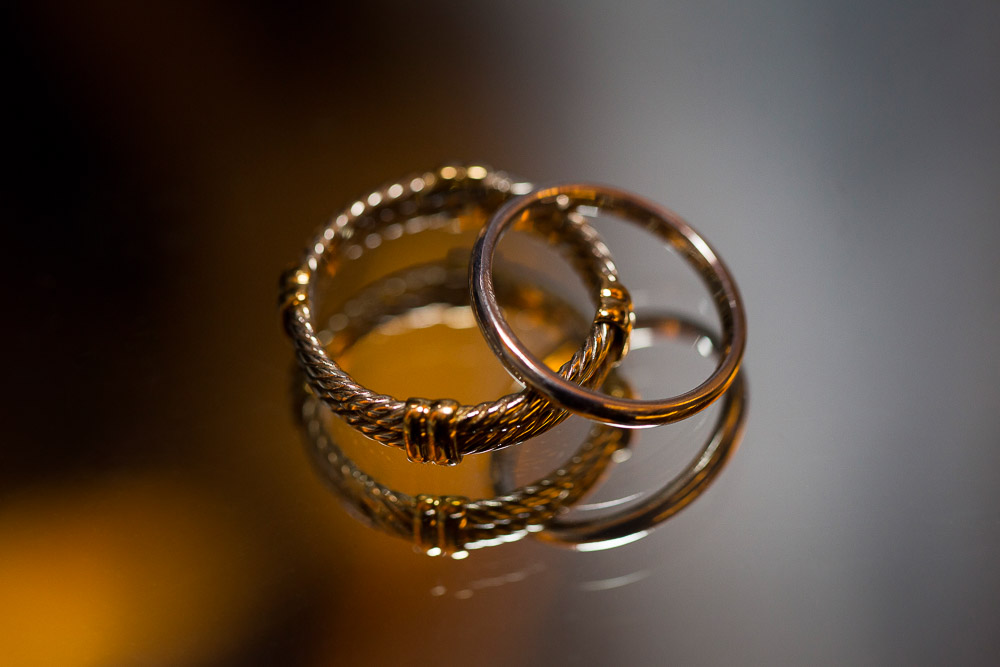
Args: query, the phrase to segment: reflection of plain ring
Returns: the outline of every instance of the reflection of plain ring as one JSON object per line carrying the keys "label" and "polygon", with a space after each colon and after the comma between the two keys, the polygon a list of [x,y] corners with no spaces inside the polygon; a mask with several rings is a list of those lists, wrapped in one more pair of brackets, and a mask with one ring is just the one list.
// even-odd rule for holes
{"label": "reflection of plain ring", "polygon": [[[476,406],[462,406],[453,400],[399,399],[374,392],[358,384],[331,359],[316,334],[313,304],[315,282],[322,272],[335,277],[345,256],[352,257],[402,236],[441,226],[441,219],[463,219],[477,225],[504,201],[531,186],[510,180],[505,174],[477,165],[452,165],[388,184],[359,200],[331,220],[309,247],[300,265],[284,275],[281,299],[285,326],[296,347],[299,362],[317,396],[354,428],[382,444],[404,449],[411,461],[455,465],[464,455],[492,451],[536,436],[565,419],[569,414],[530,389]],[[618,282],[616,268],[598,234],[580,217],[557,212],[534,226],[568,256],[590,286],[599,312],[583,345],[560,370],[570,381],[599,386],[623,353],[631,324],[631,301]]]}
{"label": "reflection of plain ring", "polygon": [[[545,187],[507,202],[493,216],[481,233],[473,249],[470,277],[474,310],[485,338],[511,374],[565,409],[598,421],[628,427],[648,427],[681,420],[705,408],[723,394],[738,372],[746,342],[746,321],[741,299],[735,283],[725,266],[708,244],[679,216],[670,211],[630,193],[604,186],[585,184],[566,184]],[[664,239],[694,265],[709,289],[722,322],[721,361],[706,382],[683,394],[666,400],[636,400],[611,397],[564,379],[553,372],[521,343],[505,320],[496,299],[492,278],[493,260],[497,245],[504,232],[516,222],[529,222],[540,212],[590,205],[617,214]]]}
{"label": "reflection of plain ring", "polygon": [[[742,438],[747,418],[747,395],[745,371],[740,371],[721,399],[720,413],[711,434],[700,451],[683,471],[644,502],[606,517],[591,519],[569,519],[557,518],[545,524],[545,528],[535,536],[540,540],[592,550],[617,546],[640,539],[659,524],[682,510],[703,493],[721,472],[737,449]],[[695,341],[705,339],[711,341],[716,352],[719,348],[716,341],[703,326],[680,319],[666,316],[644,316],[640,314],[635,330],[650,330],[670,338]]]}

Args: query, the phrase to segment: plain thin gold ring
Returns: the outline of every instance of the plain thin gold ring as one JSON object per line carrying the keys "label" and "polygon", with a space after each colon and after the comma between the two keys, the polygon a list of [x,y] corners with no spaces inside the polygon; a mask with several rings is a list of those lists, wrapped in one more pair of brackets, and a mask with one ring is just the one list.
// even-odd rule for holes
{"label": "plain thin gold ring", "polygon": [[[738,372],[746,343],[746,319],[739,291],[728,270],[711,246],[677,214],[629,192],[601,185],[583,184],[559,184],[542,188],[509,201],[499,208],[481,232],[473,249],[470,276],[473,306],[482,332],[495,353],[513,376],[563,408],[597,421],[630,428],[650,427],[681,420],[707,407],[724,393]],[[523,345],[506,321],[496,299],[492,276],[494,253],[503,234],[515,224],[531,224],[535,218],[557,211],[570,211],[579,206],[590,206],[615,214],[649,231],[679,251],[686,261],[694,266],[709,289],[722,323],[720,362],[709,378],[692,390],[668,399],[642,400],[611,397],[557,375]]]}

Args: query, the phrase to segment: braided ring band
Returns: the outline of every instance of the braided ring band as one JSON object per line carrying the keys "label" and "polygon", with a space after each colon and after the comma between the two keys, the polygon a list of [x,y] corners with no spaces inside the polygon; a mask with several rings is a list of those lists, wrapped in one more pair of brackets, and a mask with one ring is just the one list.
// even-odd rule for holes
{"label": "braided ring band", "polygon": [[[388,184],[354,203],[322,229],[298,266],[285,274],[281,298],[285,328],[295,345],[299,362],[315,394],[351,426],[380,443],[405,450],[410,460],[450,465],[458,463],[463,455],[496,450],[540,434],[565,419],[569,414],[530,389],[476,406],[460,406],[450,401],[400,400],[361,387],[332,360],[317,336],[312,305],[313,286],[321,269],[335,278],[341,256],[356,257],[368,249],[387,244],[403,235],[443,226],[454,220],[479,223],[514,194],[530,190],[530,185],[513,181],[503,174],[475,165],[446,167]],[[599,312],[583,345],[559,371],[573,383],[599,386],[624,353],[632,320],[629,298],[618,282],[617,270],[598,234],[579,216],[567,216],[561,213],[536,220],[534,227],[566,254],[595,294],[610,295],[596,302]]]}
{"label": "braided ring band", "polygon": [[[470,278],[474,310],[485,338],[511,374],[565,409],[598,421],[626,427],[650,427],[683,419],[705,408],[724,393],[739,369],[746,342],[746,322],[742,301],[735,283],[722,261],[702,237],[675,213],[630,193],[605,186],[585,184],[566,184],[545,187],[508,202],[497,211],[482,231],[473,249]],[[682,256],[695,267],[709,289],[722,322],[721,360],[715,371],[698,387],[673,398],[662,400],[636,400],[611,397],[558,376],[549,369],[521,343],[505,320],[496,300],[492,277],[494,255],[500,239],[512,224],[532,222],[535,215],[583,205],[596,207],[618,215],[653,233],[681,252]]]}

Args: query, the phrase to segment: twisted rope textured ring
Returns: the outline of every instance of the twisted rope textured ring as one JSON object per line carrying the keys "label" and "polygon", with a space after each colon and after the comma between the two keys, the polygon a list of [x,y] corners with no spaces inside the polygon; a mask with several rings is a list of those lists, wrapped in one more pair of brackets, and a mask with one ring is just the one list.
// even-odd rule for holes
{"label": "twisted rope textured ring", "polygon": [[[484,336],[497,356],[512,375],[566,409],[594,420],[626,427],[651,427],[683,419],[707,407],[724,393],[738,372],[746,343],[746,316],[737,286],[723,262],[705,240],[678,215],[654,203],[628,192],[601,185],[571,183],[544,187],[505,203],[482,229],[473,251],[470,272],[474,310]],[[586,206],[614,213],[652,233],[680,252],[683,258],[696,269],[709,290],[722,323],[722,335],[719,364],[709,378],[692,390],[668,399],[624,399],[604,395],[592,388],[568,381],[550,370],[522,344],[504,318],[494,293],[492,274],[493,255],[504,232],[516,223],[531,224],[540,216],[545,220],[557,211]]]}
{"label": "twisted rope textured ring", "polygon": [[[470,210],[485,218],[511,197],[530,190],[530,185],[513,181],[504,174],[479,165],[452,165],[386,185],[350,205],[319,232],[299,266],[284,274],[281,301],[285,327],[296,347],[298,360],[315,394],[351,426],[382,444],[404,449],[411,460],[449,465],[458,463],[463,455],[490,451],[521,442],[554,426],[569,415],[530,388],[492,402],[466,407],[453,401],[412,398],[404,402],[360,386],[331,359],[316,334],[312,304],[314,282],[322,266],[334,278],[339,268],[333,257],[354,256],[408,234],[417,233],[440,223],[441,216],[455,217]],[[532,228],[555,242],[591,286],[598,312],[583,346],[559,370],[560,377],[587,386],[600,386],[624,353],[633,319],[629,295],[619,282],[616,268],[598,234],[577,215],[562,212],[536,218]]]}

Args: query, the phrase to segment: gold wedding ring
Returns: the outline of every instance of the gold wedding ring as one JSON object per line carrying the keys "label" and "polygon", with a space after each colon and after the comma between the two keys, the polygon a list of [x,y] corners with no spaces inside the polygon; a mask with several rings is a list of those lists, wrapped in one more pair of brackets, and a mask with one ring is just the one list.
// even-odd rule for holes
{"label": "gold wedding ring", "polygon": [[[312,300],[317,276],[322,270],[335,281],[343,254],[354,257],[402,237],[439,225],[442,218],[455,219],[464,213],[472,220],[482,220],[516,194],[529,191],[531,186],[479,165],[452,165],[386,185],[351,204],[322,229],[307,250],[300,264],[284,276],[281,300],[285,326],[296,347],[299,362],[315,394],[351,426],[380,443],[404,450],[412,461],[454,465],[466,454],[492,451],[536,436],[567,418],[567,412],[530,388],[481,405],[467,406],[444,400],[414,398],[404,401],[374,392],[358,384],[332,360],[316,335]],[[557,373],[576,386],[600,386],[624,353],[632,321],[631,303],[603,242],[582,217],[560,213],[536,217],[534,226],[570,258],[591,289],[598,314],[583,345]]]}
{"label": "gold wedding ring", "polygon": [[[650,427],[681,420],[707,407],[724,393],[738,372],[746,343],[746,321],[740,294],[727,268],[710,245],[678,215],[634,194],[606,186],[586,184],[562,184],[545,187],[509,201],[499,208],[482,230],[473,250],[470,279],[474,307],[481,331],[495,353],[512,375],[563,408],[597,421],[631,428]],[[670,399],[641,400],[612,397],[557,375],[523,345],[506,321],[497,302],[492,281],[493,259],[498,244],[504,233],[516,223],[524,225],[581,206],[593,207],[619,216],[649,231],[677,250],[696,270],[710,291],[722,323],[721,358],[718,366],[708,379],[692,390]],[[605,312],[599,308],[598,320]]]}

